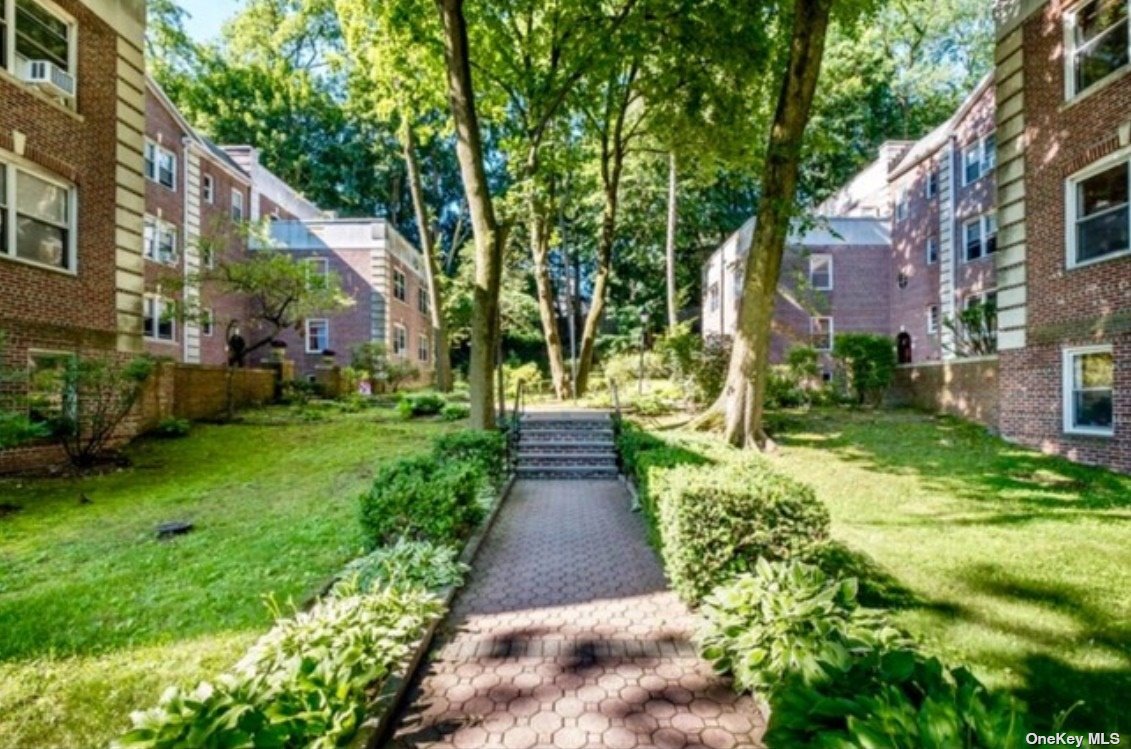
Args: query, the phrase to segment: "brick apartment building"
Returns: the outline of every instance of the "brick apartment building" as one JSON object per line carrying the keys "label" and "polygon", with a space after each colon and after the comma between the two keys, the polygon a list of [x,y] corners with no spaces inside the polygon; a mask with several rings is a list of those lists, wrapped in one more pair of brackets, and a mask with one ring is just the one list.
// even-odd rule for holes
{"label": "brick apartment building", "polygon": [[1085,2],[1015,0],[997,3],[998,37],[996,53],[997,129],[1001,153],[997,179],[1001,237],[997,265],[1000,316],[1001,432],[1012,440],[1079,460],[1131,471],[1131,220],[1129,205],[1131,173],[1131,43],[1127,0],[1092,0]]}
{"label": "brick apartment building", "polygon": [[[145,198],[144,160],[145,96],[143,45],[145,8],[142,0],[0,0],[0,179],[0,330],[8,337],[4,363],[8,368],[31,369],[32,383],[75,353],[130,356],[142,352],[144,269],[141,252]],[[59,398],[39,405],[46,409],[63,407]],[[29,395],[22,385],[14,398]]]}

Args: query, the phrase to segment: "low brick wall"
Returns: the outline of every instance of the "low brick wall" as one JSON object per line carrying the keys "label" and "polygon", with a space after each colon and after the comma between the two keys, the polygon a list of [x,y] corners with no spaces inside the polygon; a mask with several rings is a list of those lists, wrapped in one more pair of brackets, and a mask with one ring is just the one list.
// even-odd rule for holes
{"label": "low brick wall", "polygon": [[999,363],[997,357],[981,358],[898,367],[888,398],[890,405],[912,407],[932,412],[954,415],[997,429],[999,425]]}
{"label": "low brick wall", "polygon": [[[223,415],[227,406],[228,370],[224,367],[193,365],[176,365],[174,372],[174,380],[172,404],[172,416],[192,420],[208,419]],[[268,403],[274,399],[276,375],[274,371],[267,369],[237,369],[233,371],[232,393],[236,409]]]}

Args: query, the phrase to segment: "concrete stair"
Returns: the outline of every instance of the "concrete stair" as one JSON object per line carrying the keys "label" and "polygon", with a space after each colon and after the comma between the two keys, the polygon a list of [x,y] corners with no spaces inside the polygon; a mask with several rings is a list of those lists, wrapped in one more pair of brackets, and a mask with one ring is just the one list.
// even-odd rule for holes
{"label": "concrete stair", "polygon": [[612,420],[608,414],[597,412],[556,412],[543,414],[528,414],[521,419],[518,433],[516,474],[519,478],[539,480],[582,479],[615,479],[618,475],[617,460]]}

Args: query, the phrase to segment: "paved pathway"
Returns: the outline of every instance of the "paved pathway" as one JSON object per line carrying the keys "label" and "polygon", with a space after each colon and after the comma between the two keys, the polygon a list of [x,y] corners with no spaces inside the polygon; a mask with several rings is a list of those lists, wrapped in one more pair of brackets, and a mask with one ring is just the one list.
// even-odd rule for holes
{"label": "paved pathway", "polygon": [[394,749],[413,747],[624,747],[757,747],[764,722],[750,698],[737,698],[697,655],[690,639],[695,620],[667,588],[658,560],[645,542],[641,518],[628,512],[628,494],[618,481],[519,481],[482,550],[471,580],[454,607],[455,631],[435,653],[391,744]]}

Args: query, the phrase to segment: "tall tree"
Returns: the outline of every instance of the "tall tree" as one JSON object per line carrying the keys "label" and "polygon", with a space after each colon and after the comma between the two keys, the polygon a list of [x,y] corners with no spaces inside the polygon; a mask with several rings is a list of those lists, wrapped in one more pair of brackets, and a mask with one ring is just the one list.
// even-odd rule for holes
{"label": "tall tree", "polygon": [[726,440],[737,446],[763,446],[766,442],[762,422],[773,314],[785,245],[793,216],[802,157],[802,145],[820,73],[833,0],[794,0],[787,64],[771,126],[762,181],[761,196],[751,246],[747,252],[739,314],[726,383],[717,407],[723,410]]}
{"label": "tall tree", "polygon": [[467,27],[462,0],[437,0],[442,29],[448,93],[456,132],[457,154],[471,218],[476,249],[474,303],[471,337],[471,360],[468,373],[471,404],[470,426],[476,429],[489,429],[495,426],[495,399],[492,384],[492,377],[500,340],[499,296],[503,256],[506,244],[507,229],[498,222],[484,164],[485,156],[473,85]]}
{"label": "tall tree", "polygon": [[417,142],[436,138],[441,127],[447,129],[448,118],[436,115],[443,108],[444,84],[442,51],[434,41],[438,36],[435,16],[428,12],[427,0],[403,0],[396,2],[369,0],[334,0],[352,66],[354,98],[396,131],[402,152],[418,237],[424,258],[425,277],[430,303],[429,309],[437,389],[446,392],[452,388],[451,353],[444,311],[441,253],[425,193]]}

